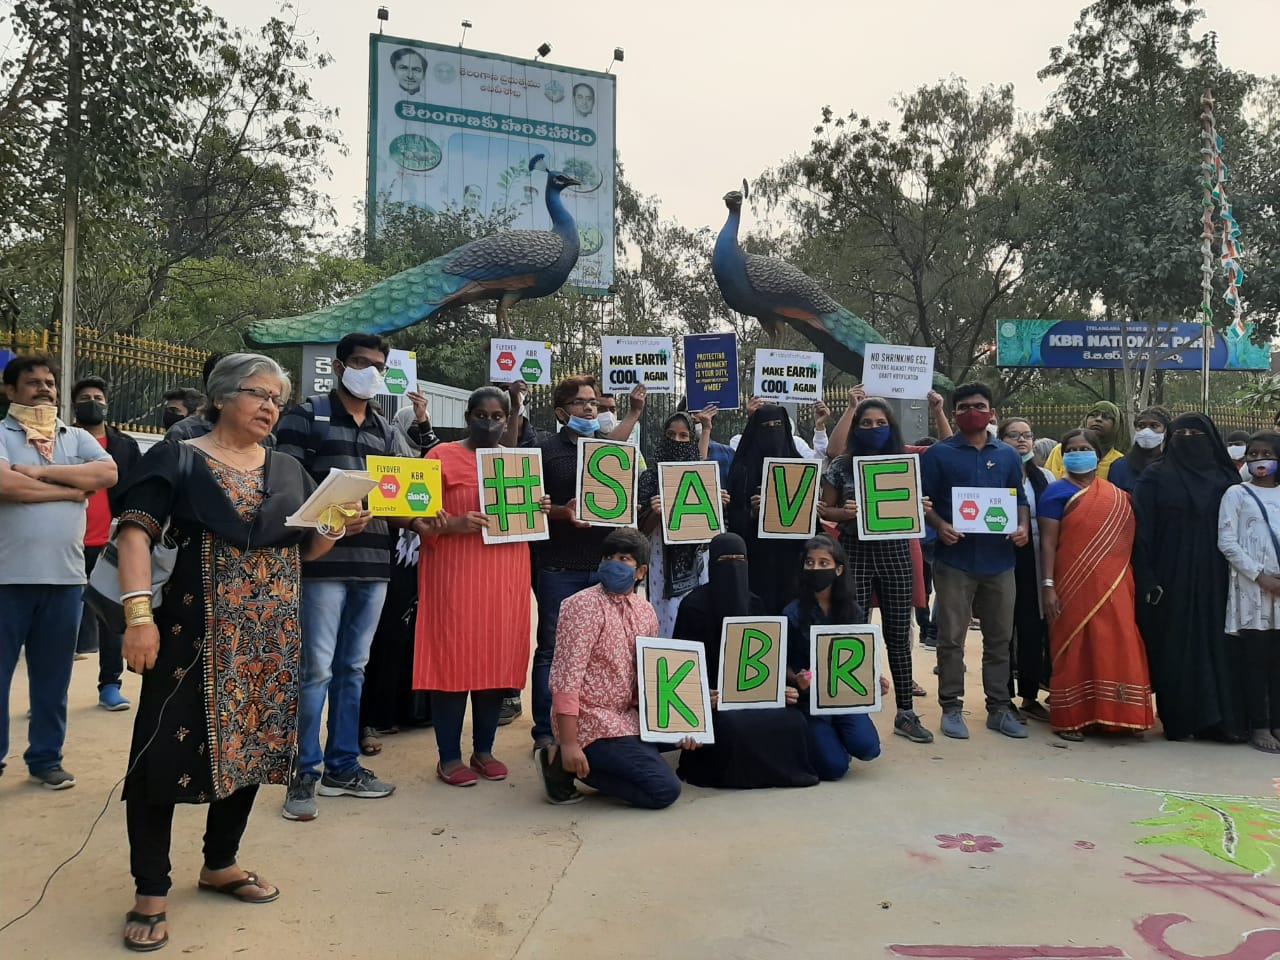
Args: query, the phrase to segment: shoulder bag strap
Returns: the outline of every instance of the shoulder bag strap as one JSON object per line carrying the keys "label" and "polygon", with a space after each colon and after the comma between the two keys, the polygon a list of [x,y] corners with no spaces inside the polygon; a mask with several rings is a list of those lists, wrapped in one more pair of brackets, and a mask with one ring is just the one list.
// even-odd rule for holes
{"label": "shoulder bag strap", "polygon": [[1277,562],[1280,563],[1280,540],[1270,522],[1270,519],[1263,502],[1251,488],[1247,483],[1241,485],[1243,490],[1251,497],[1257,506],[1262,518],[1264,524],[1270,535]]}

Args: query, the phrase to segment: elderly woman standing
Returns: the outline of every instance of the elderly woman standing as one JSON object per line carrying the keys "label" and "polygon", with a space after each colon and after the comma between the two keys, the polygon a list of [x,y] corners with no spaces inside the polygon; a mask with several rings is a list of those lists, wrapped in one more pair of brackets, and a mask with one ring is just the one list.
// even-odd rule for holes
{"label": "elderly woman standing", "polygon": [[[169,850],[174,809],[178,802],[209,804],[199,888],[252,904],[276,900],[279,890],[237,865],[237,851],[260,783],[287,784],[297,744],[297,687],[301,638],[299,623],[300,560],[322,556],[334,541],[316,532],[285,526],[285,518],[301,506],[314,486],[296,461],[259,445],[274,427],[291,390],[287,375],[270,357],[233,353],[220,361],[209,376],[209,401],[203,413],[214,426],[208,434],[188,442],[164,442],[149,450],[123,494],[117,547],[126,621],[123,652],[130,669],[144,674],[124,792],[136,901],[126,918],[124,945],[134,951],[151,951],[168,943],[165,908],[170,882]],[[177,560],[158,609],[151,605],[151,548],[162,537],[178,546]],[[361,531],[369,517],[362,511],[332,538]]]}

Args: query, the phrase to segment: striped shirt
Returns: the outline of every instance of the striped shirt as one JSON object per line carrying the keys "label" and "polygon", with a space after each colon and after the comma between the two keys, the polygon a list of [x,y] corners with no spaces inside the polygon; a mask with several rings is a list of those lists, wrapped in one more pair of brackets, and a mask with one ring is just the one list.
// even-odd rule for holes
{"label": "striped shirt", "polygon": [[[297,459],[319,484],[333,468],[354,471],[365,471],[367,456],[395,456],[391,427],[370,402],[363,422],[357,425],[335,389],[329,396],[330,418],[327,434],[321,439],[315,436],[316,426],[314,397],[309,397],[282,417],[279,424],[276,449]],[[373,519],[361,535],[341,539],[325,557],[302,564],[303,580],[385,581],[390,579],[390,552],[393,542],[387,522],[382,519]]]}

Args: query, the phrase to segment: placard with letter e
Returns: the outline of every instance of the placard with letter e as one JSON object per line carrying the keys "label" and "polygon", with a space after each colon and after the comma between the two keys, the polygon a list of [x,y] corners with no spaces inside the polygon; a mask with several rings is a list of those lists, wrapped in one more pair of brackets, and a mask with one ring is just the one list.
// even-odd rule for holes
{"label": "placard with letter e", "polygon": [[645,742],[676,743],[687,737],[706,745],[715,743],[712,725],[710,696],[704,649],[700,643],[670,639],[638,637],[636,643],[639,705],[640,736]]}
{"label": "placard with letter e", "polygon": [[881,627],[873,624],[854,625],[816,625],[811,627],[810,638],[812,677],[809,690],[811,714],[850,714],[879,712],[882,708],[880,681],[880,651],[883,645]]}
{"label": "placard with letter e", "polygon": [[859,536],[864,540],[920,539],[926,536],[919,458],[916,454],[852,457]]}
{"label": "placard with letter e", "polygon": [[549,539],[547,516],[540,509],[543,495],[543,470],[541,450],[536,448],[483,448],[476,451],[480,498],[479,510],[488,518],[488,525],[482,532],[485,545]]}
{"label": "placard with letter e", "polygon": [[761,503],[758,515],[758,536],[762,539],[809,539],[815,535],[817,524],[817,509],[821,485],[820,462],[812,459],[764,458],[761,482]]}
{"label": "placard with letter e", "polygon": [[968,534],[1011,534],[1016,530],[1018,515],[1017,490],[1009,488],[992,488],[984,487],[966,488],[954,487],[952,493],[952,524],[957,532]]}
{"label": "placard with letter e", "polygon": [[622,527],[635,526],[637,510],[636,501],[638,477],[637,467],[638,449],[635,444],[587,438],[578,440],[578,456],[576,496],[577,519],[598,526]]}
{"label": "placard with letter e", "polygon": [[725,617],[722,626],[718,679],[719,710],[735,710],[785,707],[785,654],[788,621],[783,617]]}
{"label": "placard with letter e", "polygon": [[694,461],[690,462],[662,463],[658,464],[659,490],[661,500],[664,544],[706,543],[724,531],[722,504],[718,465],[712,461]]}
{"label": "placard with letter e", "polygon": [[369,494],[369,508],[372,516],[412,518],[437,516],[441,508],[442,490],[440,461],[415,458],[368,456],[366,460],[366,471],[379,483]]}

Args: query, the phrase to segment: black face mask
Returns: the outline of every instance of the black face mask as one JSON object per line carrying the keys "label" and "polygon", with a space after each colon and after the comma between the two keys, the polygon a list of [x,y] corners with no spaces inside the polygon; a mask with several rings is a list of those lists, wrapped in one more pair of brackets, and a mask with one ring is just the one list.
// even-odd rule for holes
{"label": "black face mask", "polygon": [[837,578],[837,572],[835,568],[816,568],[801,571],[800,578],[800,585],[805,591],[816,595],[831,587]]}
{"label": "black face mask", "polygon": [[76,422],[82,425],[95,426],[104,422],[107,408],[105,404],[95,401],[85,401],[76,404],[74,409]]}
{"label": "black face mask", "polygon": [[162,424],[166,429],[173,426],[187,417],[181,411],[166,409],[162,415]]}
{"label": "black face mask", "polygon": [[500,439],[507,425],[504,421],[482,420],[472,420],[468,422],[471,440],[477,448],[489,448],[498,446]]}

